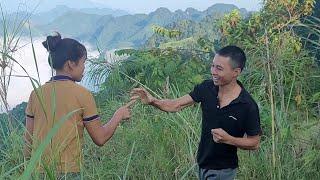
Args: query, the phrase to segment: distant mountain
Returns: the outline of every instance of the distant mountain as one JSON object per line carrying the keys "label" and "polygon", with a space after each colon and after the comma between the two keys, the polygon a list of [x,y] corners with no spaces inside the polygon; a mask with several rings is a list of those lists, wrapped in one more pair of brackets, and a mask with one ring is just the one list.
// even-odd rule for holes
{"label": "distant mountain", "polygon": [[[71,11],[66,13],[62,16],[60,16],[55,19],[50,23],[45,25],[37,26],[36,26],[40,31],[45,33],[46,32],[57,31],[61,32],[63,36],[67,36],[82,37],[81,39],[86,39],[83,37],[87,34],[91,34],[95,29],[95,26],[93,26],[101,17],[100,15],[90,14],[83,13],[78,11]],[[65,18],[68,17],[70,18]]]}
{"label": "distant mountain", "polygon": [[247,10],[243,8],[240,9],[236,6],[232,4],[227,4],[220,3],[216,4],[210,7],[206,10],[204,12],[205,17],[207,15],[222,15],[231,11],[234,9],[239,9],[241,13],[247,13]]}
{"label": "distant mountain", "polygon": [[[41,36],[46,35],[54,31],[58,31],[65,37],[72,37],[90,43],[94,45],[98,44],[103,49],[109,49],[131,47],[140,47],[154,34],[152,30],[152,25],[167,26],[184,20],[198,23],[202,21],[208,16],[217,18],[221,17],[226,13],[230,12],[234,9],[238,9],[236,6],[228,4],[216,4],[203,11],[199,11],[193,8],[187,8],[185,11],[179,10],[172,12],[166,8],[159,8],[148,14],[138,14],[130,15],[123,11],[93,8],[77,9],[69,8],[65,6],[59,6],[47,12],[36,14],[31,17],[31,27],[33,36]],[[244,14],[248,13],[244,8],[239,10]],[[26,15],[21,12],[18,16],[25,17]],[[192,26],[187,26],[184,28],[192,28]],[[24,31],[27,36],[29,31]]]}
{"label": "distant mountain", "polygon": [[[51,31],[59,31],[63,35],[72,37],[95,44],[97,43],[105,48],[137,47],[142,45],[153,35],[152,28],[153,25],[165,26],[175,22],[178,22],[184,20],[199,22],[208,16],[220,17],[226,13],[230,12],[234,9],[238,9],[236,6],[228,4],[216,4],[203,11],[199,11],[190,7],[184,11],[180,10],[173,12],[166,8],[159,8],[149,14],[145,14],[125,15],[116,17],[108,15],[90,14],[86,12],[76,11],[78,12],[70,11],[58,17],[48,24],[38,25],[35,26],[36,29],[44,34]],[[243,14],[248,12],[244,9],[239,9]]]}
{"label": "distant mountain", "polygon": [[[186,13],[192,14],[195,20],[191,20],[185,19],[187,20],[176,21],[165,26],[165,28],[179,30],[182,34],[177,38],[173,40],[167,37],[164,37],[158,34],[153,34],[147,41],[144,46],[145,48],[162,47],[170,47],[177,46],[181,47],[186,48],[186,47],[193,48],[199,38],[206,38],[212,42],[220,37],[219,30],[218,25],[217,27],[217,22],[224,14],[229,12],[233,10],[238,8],[233,5],[226,6],[225,4],[217,4],[210,7],[204,12],[197,11],[196,9],[190,8],[186,9]],[[239,10],[243,17],[251,14],[244,9],[239,9]]]}
{"label": "distant mountain", "polygon": [[[13,124],[15,128],[17,127],[22,128],[21,124],[22,125],[25,124],[25,119],[26,115],[25,114],[25,110],[27,106],[27,102],[23,102],[19,104],[11,110],[10,109],[9,113],[12,117]],[[3,133],[0,133],[0,138],[2,134],[3,135],[7,134],[8,126],[8,114],[6,113],[0,113],[0,126]],[[0,141],[1,143],[1,139]]]}
{"label": "distant mountain", "polygon": [[108,8],[86,8],[80,9],[70,8],[67,6],[63,5],[59,5],[49,11],[37,13],[35,13],[28,11],[22,11],[10,13],[8,16],[12,19],[16,19],[18,16],[18,19],[22,19],[26,17],[30,17],[30,20],[33,25],[38,26],[45,25],[50,23],[60,16],[67,15],[72,12],[76,13],[78,12],[87,14],[100,15],[100,16],[107,15],[111,15],[116,17],[119,16],[128,15],[129,13],[125,11],[121,10],[115,10]]}
{"label": "distant mountain", "polygon": [[180,10],[175,11],[175,13],[177,16],[181,16],[186,17],[183,19],[187,19],[195,21],[199,21],[206,17],[207,16],[213,16],[211,15],[218,17],[230,12],[235,9],[239,9],[242,14],[246,14],[248,13],[246,9],[242,8],[240,9],[236,6],[231,4],[227,4],[220,3],[216,4],[215,4],[208,8],[204,11],[199,11],[196,9],[192,8],[188,8],[184,11]]}
{"label": "distant mountain", "polygon": [[111,15],[116,17],[126,15],[130,14],[129,13],[129,12],[119,9],[103,8],[83,8],[79,10],[79,11],[89,14],[106,15]]}
{"label": "distant mountain", "polygon": [[35,25],[47,24],[51,22],[58,17],[61,16],[69,11],[73,11],[73,9],[63,5],[59,5],[49,11],[39,13],[32,15],[31,20]]}
{"label": "distant mountain", "polygon": [[108,8],[82,8],[80,9],[70,8],[67,6],[63,5],[59,5],[49,11],[35,14],[30,18],[32,18],[32,22],[39,25],[49,24],[50,23],[55,19],[63,15],[68,15],[68,13],[73,12],[78,12],[87,14],[102,15],[111,15],[117,17],[117,16],[121,16],[129,14],[128,12],[121,10],[115,10]]}

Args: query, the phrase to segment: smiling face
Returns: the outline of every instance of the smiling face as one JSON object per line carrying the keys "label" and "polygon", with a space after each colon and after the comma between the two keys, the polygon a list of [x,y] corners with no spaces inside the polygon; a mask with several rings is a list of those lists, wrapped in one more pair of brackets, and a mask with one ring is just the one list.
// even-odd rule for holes
{"label": "smiling face", "polygon": [[239,68],[234,68],[232,65],[230,57],[227,57],[221,56],[218,54],[216,54],[213,60],[211,67],[211,73],[213,81],[216,86],[223,86],[228,84],[234,81],[236,81],[237,78],[241,72],[241,69]]}

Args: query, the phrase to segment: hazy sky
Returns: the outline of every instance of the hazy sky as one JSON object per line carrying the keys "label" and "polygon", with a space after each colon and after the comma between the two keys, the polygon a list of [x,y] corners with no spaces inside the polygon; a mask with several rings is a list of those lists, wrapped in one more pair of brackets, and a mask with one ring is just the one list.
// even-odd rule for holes
{"label": "hazy sky", "polygon": [[152,11],[153,11],[159,7],[166,7],[173,11],[179,9],[185,10],[186,8],[191,7],[195,8],[199,10],[204,10],[210,6],[216,3],[219,3],[234,4],[241,8],[245,8],[248,10],[257,10],[260,8],[260,4],[261,0],[163,0],[159,1],[155,0],[90,0],[92,1],[105,4],[110,7],[113,8],[126,10],[130,12],[139,12],[148,13]]}

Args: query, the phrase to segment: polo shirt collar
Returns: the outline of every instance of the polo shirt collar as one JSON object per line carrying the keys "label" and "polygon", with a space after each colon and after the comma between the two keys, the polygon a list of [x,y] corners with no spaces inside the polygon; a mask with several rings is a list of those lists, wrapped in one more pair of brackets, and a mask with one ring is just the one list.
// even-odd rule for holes
{"label": "polo shirt collar", "polygon": [[[241,91],[238,97],[233,101],[230,103],[232,104],[240,102],[242,103],[246,103],[248,102],[248,98],[247,94],[248,94],[243,85],[238,79],[237,82],[240,87],[241,87]],[[212,85],[214,89],[215,89],[218,94],[219,91],[219,87],[214,85],[213,81],[212,80]]]}
{"label": "polo shirt collar", "polygon": [[247,92],[244,87],[242,83],[238,80],[237,81],[238,85],[241,87],[241,91],[238,97],[238,98],[235,99],[234,102],[235,103],[239,102],[246,103],[248,102]]}
{"label": "polo shirt collar", "polygon": [[50,81],[64,81],[68,80],[75,81],[75,80],[68,76],[64,75],[59,75],[51,77]]}

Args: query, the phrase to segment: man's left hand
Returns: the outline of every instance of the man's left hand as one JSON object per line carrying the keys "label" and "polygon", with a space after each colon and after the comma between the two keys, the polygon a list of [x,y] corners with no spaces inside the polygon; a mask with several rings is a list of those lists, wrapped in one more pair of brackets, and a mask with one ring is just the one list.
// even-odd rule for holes
{"label": "man's left hand", "polygon": [[218,129],[212,129],[211,132],[213,136],[213,140],[217,143],[223,143],[230,144],[231,139],[232,141],[232,136],[227,133],[227,132],[220,128],[216,128]]}

